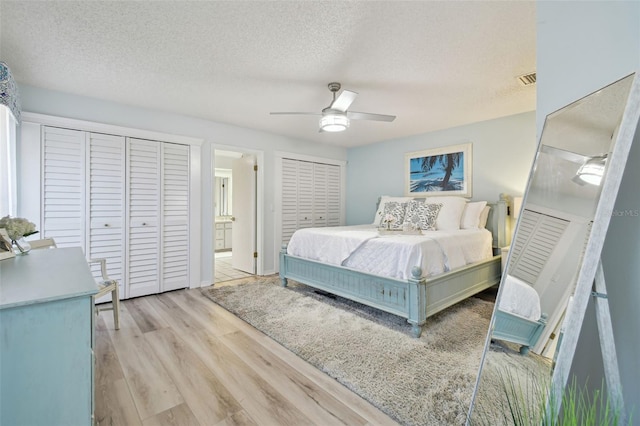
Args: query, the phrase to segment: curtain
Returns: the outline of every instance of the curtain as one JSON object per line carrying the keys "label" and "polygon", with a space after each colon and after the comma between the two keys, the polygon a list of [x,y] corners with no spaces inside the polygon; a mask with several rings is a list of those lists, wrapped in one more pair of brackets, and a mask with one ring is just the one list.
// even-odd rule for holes
{"label": "curtain", "polygon": [[16,147],[17,127],[20,123],[21,113],[19,94],[18,87],[8,66],[5,62],[0,62],[0,217],[7,215],[15,216],[17,211],[16,152]]}
{"label": "curtain", "polygon": [[20,122],[21,116],[20,100],[18,91],[18,87],[8,66],[5,62],[0,61],[0,105],[6,106],[11,112],[18,123]]}
{"label": "curtain", "polygon": [[5,105],[0,105],[0,218],[7,215],[16,216],[17,204],[16,160],[16,144],[17,122],[10,110]]}

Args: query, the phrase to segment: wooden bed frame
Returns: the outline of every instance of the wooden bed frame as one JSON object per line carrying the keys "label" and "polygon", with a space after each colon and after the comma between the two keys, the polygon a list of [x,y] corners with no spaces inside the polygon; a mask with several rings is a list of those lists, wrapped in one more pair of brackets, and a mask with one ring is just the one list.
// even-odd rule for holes
{"label": "wooden bed frame", "polygon": [[[422,272],[420,267],[413,267],[412,277],[406,281],[369,274],[346,267],[330,265],[294,256],[288,255],[285,244],[280,253],[280,276],[282,285],[286,287],[288,279],[406,318],[412,326],[411,334],[416,338],[421,335],[423,326],[428,317],[489,287],[499,284],[501,277],[501,255],[496,255],[485,261],[465,266],[433,277],[421,278]],[[489,205],[492,207],[486,228],[492,231],[494,248],[506,246],[507,224],[507,203],[504,199]]]}
{"label": "wooden bed frame", "polygon": [[530,348],[536,344],[544,329],[547,323],[547,314],[543,313],[539,320],[535,321],[511,314],[511,313],[495,309],[495,317],[494,328],[491,335],[492,339],[502,340],[522,345],[519,350],[520,354],[525,355],[529,353]]}

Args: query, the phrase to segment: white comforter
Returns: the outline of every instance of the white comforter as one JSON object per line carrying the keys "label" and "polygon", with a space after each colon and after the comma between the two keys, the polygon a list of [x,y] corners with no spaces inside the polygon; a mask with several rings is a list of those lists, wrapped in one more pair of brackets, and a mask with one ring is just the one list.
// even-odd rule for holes
{"label": "white comforter", "polygon": [[541,309],[539,296],[534,288],[517,278],[507,274],[502,285],[503,289],[500,297],[499,306],[499,310],[513,314],[536,322],[541,316]]}
{"label": "white comforter", "polygon": [[301,229],[295,232],[286,248],[288,254],[329,264],[344,266],[368,273],[405,280],[411,277],[411,271],[414,266],[421,266],[423,276],[433,276],[469,264],[478,262],[492,257],[491,234],[488,230],[431,231],[425,232],[421,235],[380,235],[374,225],[359,225],[355,226]]}

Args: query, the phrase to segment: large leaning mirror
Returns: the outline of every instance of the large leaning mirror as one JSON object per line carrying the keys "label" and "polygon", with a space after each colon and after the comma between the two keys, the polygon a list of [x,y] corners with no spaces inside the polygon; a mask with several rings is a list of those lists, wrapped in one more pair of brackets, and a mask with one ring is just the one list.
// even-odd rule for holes
{"label": "large leaning mirror", "polygon": [[[563,344],[564,324],[574,298],[577,283],[584,278],[586,249],[596,227],[605,232],[608,221],[594,221],[605,202],[612,208],[616,193],[603,193],[603,188],[618,188],[620,176],[616,186],[605,185],[607,179],[611,179],[609,169],[625,167],[626,155],[617,155],[616,146],[621,144],[621,137],[630,145],[634,132],[618,137],[623,119],[628,121],[629,104],[637,110],[638,79],[633,73],[547,116],[525,193],[512,244],[508,250],[507,265],[502,277],[483,357],[468,424],[530,424],[524,418],[522,423],[513,419],[514,411],[534,419],[547,398],[558,351]],[[635,132],[638,118],[634,115],[632,126]]]}

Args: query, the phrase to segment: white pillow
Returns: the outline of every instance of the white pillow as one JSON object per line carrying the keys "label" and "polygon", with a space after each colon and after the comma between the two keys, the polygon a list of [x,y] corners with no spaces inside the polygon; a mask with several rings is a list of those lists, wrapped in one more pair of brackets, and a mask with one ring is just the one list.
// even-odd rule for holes
{"label": "white pillow", "polygon": [[485,229],[488,220],[488,216],[491,209],[491,207],[490,206],[486,206],[482,211],[479,218],[479,223],[478,227],[481,229]]}
{"label": "white pillow", "polygon": [[460,226],[461,229],[478,229],[480,221],[480,216],[486,206],[487,202],[485,201],[481,201],[477,202],[470,202],[465,205],[462,216]]}
{"label": "white pillow", "polygon": [[453,196],[435,196],[433,197],[429,197],[425,199],[425,203],[432,204],[443,204],[436,221],[436,229],[449,231],[454,230],[459,230],[463,211],[467,202],[465,198]]}
{"label": "white pillow", "polygon": [[414,198],[410,197],[399,197],[381,196],[379,204],[376,213],[374,217],[373,225],[381,225],[381,220],[383,216],[385,204],[388,202],[393,202],[393,201],[402,203],[406,203]]}

